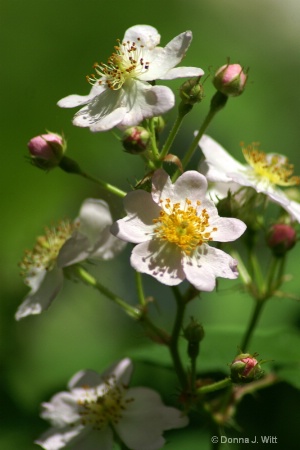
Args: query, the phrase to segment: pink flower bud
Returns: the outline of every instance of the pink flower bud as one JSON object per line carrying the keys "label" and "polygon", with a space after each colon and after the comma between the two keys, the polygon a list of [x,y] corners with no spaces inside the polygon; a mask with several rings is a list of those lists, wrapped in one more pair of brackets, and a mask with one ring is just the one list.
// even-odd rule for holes
{"label": "pink flower bud", "polygon": [[37,167],[44,170],[49,170],[54,167],[58,166],[64,154],[66,147],[65,141],[62,136],[58,135],[54,133],[49,133],[34,137],[29,141],[28,146],[31,158],[31,162]]}
{"label": "pink flower bud", "polygon": [[217,90],[227,96],[237,96],[241,94],[244,90],[247,79],[247,75],[243,72],[243,68],[238,64],[227,64],[218,69],[214,76],[213,83]]}
{"label": "pink flower bud", "polygon": [[263,374],[261,367],[255,356],[248,353],[244,354],[239,354],[234,360],[231,365],[231,378],[233,382],[238,383],[247,383],[259,379]]}
{"label": "pink flower bud", "polygon": [[268,246],[272,249],[274,255],[279,257],[284,256],[286,252],[293,248],[297,241],[297,237],[296,230],[290,225],[282,223],[279,223],[272,226],[269,231],[267,238],[267,242]]}

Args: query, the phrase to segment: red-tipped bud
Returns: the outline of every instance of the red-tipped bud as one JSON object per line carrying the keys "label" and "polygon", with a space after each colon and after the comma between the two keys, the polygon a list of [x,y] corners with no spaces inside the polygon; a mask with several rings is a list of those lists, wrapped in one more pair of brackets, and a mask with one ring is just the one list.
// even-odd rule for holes
{"label": "red-tipped bud", "polygon": [[133,154],[140,154],[146,150],[150,141],[150,133],[144,128],[140,126],[132,126],[134,127],[127,128],[124,133],[122,141],[123,142],[123,146],[126,152]]}
{"label": "red-tipped bud", "polygon": [[272,226],[269,231],[267,237],[267,242],[268,246],[272,249],[273,254],[278,257],[284,256],[286,252],[293,248],[297,240],[297,236],[296,231],[290,224],[279,223]]}
{"label": "red-tipped bud", "polygon": [[231,378],[234,383],[247,383],[259,379],[264,373],[259,363],[256,358],[252,355],[248,353],[244,354],[239,354],[234,360],[231,364],[230,369],[231,367]]}
{"label": "red-tipped bud", "polygon": [[57,134],[53,133],[49,133],[33,137],[28,143],[28,147],[30,154],[32,164],[41,169],[45,170],[49,170],[59,165],[62,158],[66,149],[66,143],[63,137]]}
{"label": "red-tipped bud", "polygon": [[213,83],[217,90],[229,97],[239,96],[244,90],[246,83],[247,79],[247,75],[239,64],[227,64],[218,69],[213,78]]}

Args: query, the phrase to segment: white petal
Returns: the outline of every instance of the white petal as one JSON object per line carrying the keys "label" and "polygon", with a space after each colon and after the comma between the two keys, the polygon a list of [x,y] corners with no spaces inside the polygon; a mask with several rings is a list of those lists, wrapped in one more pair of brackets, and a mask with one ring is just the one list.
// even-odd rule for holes
{"label": "white petal", "polygon": [[18,309],[15,316],[16,320],[19,320],[29,315],[39,314],[43,311],[47,309],[62,287],[64,278],[62,270],[56,267],[45,274],[41,283],[37,290],[30,292]]}
{"label": "white petal", "polygon": [[196,171],[187,171],[180,176],[175,183],[174,188],[174,197],[171,201],[176,202],[181,201],[182,204],[187,198],[193,202],[199,201],[203,199],[203,201],[205,200],[207,188],[207,179],[203,175]]}
{"label": "white petal", "polygon": [[171,244],[165,243],[157,239],[153,240],[136,245],[133,250],[131,256],[131,265],[139,272],[148,274],[156,278],[160,282],[170,286],[177,285],[185,279],[185,275],[182,269],[181,258],[181,253],[178,247]]}
{"label": "white petal", "polygon": [[205,157],[205,162],[208,166],[207,171],[205,174],[208,180],[215,182],[229,182],[234,181],[230,173],[243,173],[246,169],[245,167],[228,154],[224,148],[209,136],[205,135],[200,139],[199,144]]}
{"label": "white petal", "polygon": [[154,201],[158,204],[160,203],[160,200],[164,200],[167,198],[173,199],[174,193],[174,185],[173,185],[169,176],[165,170],[161,169],[157,169],[159,170],[156,170],[152,178],[152,187],[151,194]]}
{"label": "white petal", "polygon": [[202,69],[194,67],[178,67],[171,69],[167,72],[166,72],[164,76],[159,79],[166,80],[170,80],[180,78],[198,77],[204,75],[204,71]]}
{"label": "white petal", "polygon": [[77,372],[70,380],[67,387],[71,390],[72,390],[76,388],[82,388],[83,386],[94,387],[100,385],[103,381],[103,380],[100,375],[96,372],[91,370],[84,370]]}
{"label": "white petal", "polygon": [[117,432],[125,444],[130,448],[134,450],[156,450],[161,449],[165,441],[162,437],[163,431],[168,429],[179,428],[186,426],[188,422],[188,418],[182,415],[180,411],[174,408],[165,406],[160,397],[155,391],[147,388],[133,388],[128,391],[126,397],[135,399],[129,405],[123,414],[122,420],[115,426]]}
{"label": "white petal", "polygon": [[126,101],[124,98],[124,103],[126,106],[126,114],[120,122],[119,125],[128,127],[139,124],[142,120],[163,114],[170,110],[175,105],[175,98],[172,90],[164,86],[151,86],[150,84],[137,80],[128,80],[123,86],[123,88],[126,93]]}
{"label": "white petal", "polygon": [[164,76],[173,68],[180,63],[184,56],[191,42],[192,38],[192,31],[187,31],[177,36],[172,40],[163,48],[156,48],[153,54],[154,58],[150,60],[149,69],[147,72],[140,77],[140,79],[148,81],[158,79],[164,79]]}
{"label": "white petal", "polygon": [[204,244],[198,248],[190,258],[186,257],[183,262],[184,271],[187,279],[194,287],[200,291],[211,291],[215,288],[216,282],[216,277],[220,277],[234,279],[238,277],[237,265],[236,261],[231,256],[220,250]]}
{"label": "white petal", "polygon": [[124,38],[122,42],[126,42],[129,41],[134,42],[137,44],[139,43],[149,49],[152,49],[157,46],[160,42],[160,36],[158,32],[154,27],[147,25],[137,25],[128,29],[125,34]]}
{"label": "white petal", "polygon": [[292,218],[296,220],[300,223],[300,205],[299,203],[294,201],[290,201],[290,202],[285,208],[287,211],[292,217]]}
{"label": "white petal", "polygon": [[118,383],[127,385],[130,380],[133,368],[132,362],[129,358],[125,358],[125,359],[113,364],[100,375],[95,372],[90,370],[86,371],[81,371],[74,375],[70,381],[68,385],[69,389],[79,388],[83,386],[95,387],[102,384],[104,379],[108,377],[113,375]]}
{"label": "white petal", "polygon": [[214,241],[221,242],[229,242],[233,241],[237,239],[245,232],[246,228],[245,223],[238,219],[230,218],[217,217],[210,221],[210,227],[212,228],[216,227],[218,229],[212,232],[212,237]]}
{"label": "white petal", "polygon": [[89,252],[90,244],[89,239],[85,236],[77,231],[63,244],[60,250],[59,254],[57,258],[57,265],[61,268],[69,266],[78,262],[83,261],[89,256]]}
{"label": "white petal", "polygon": [[59,107],[66,108],[70,108],[80,106],[86,104],[99,94],[104,91],[105,87],[97,84],[95,84],[92,88],[89,94],[85,96],[77,95],[78,94],[70,95],[60,100],[57,104]]}
{"label": "white petal", "polygon": [[112,224],[112,219],[109,207],[105,201],[96,199],[89,198],[84,201],[80,209],[79,216],[80,232],[88,237],[91,244],[93,245],[99,238],[99,234],[105,229]]}
{"label": "white petal", "polygon": [[122,89],[116,91],[106,88],[102,93],[89,101],[87,105],[76,113],[73,120],[74,125],[82,127],[90,127],[92,131],[104,131],[112,128],[120,123],[126,113],[126,109],[122,103],[124,93]]}
{"label": "white petal", "polygon": [[111,230],[112,233],[119,238],[129,242],[137,243],[150,240],[154,229],[153,219],[158,217],[161,209],[152,199],[151,194],[142,190],[137,190],[127,194],[124,200],[124,205],[127,215],[125,218],[119,220],[112,225]]}
{"label": "white petal", "polygon": [[108,260],[112,259],[116,256],[123,250],[127,243],[112,235],[110,231],[110,227],[101,232],[101,237],[95,244],[88,257],[89,259],[94,260]]}
{"label": "white petal", "polygon": [[75,424],[80,418],[78,411],[77,399],[72,393],[68,392],[60,392],[52,397],[50,401],[42,403],[42,410],[41,417],[46,420],[50,421],[51,425],[57,427],[61,428],[67,425]]}
{"label": "white petal", "polygon": [[65,447],[75,439],[75,441],[81,431],[81,427],[67,427],[63,429],[59,429],[53,428],[49,430],[41,436],[34,442],[39,445],[44,449],[47,450],[58,450]]}

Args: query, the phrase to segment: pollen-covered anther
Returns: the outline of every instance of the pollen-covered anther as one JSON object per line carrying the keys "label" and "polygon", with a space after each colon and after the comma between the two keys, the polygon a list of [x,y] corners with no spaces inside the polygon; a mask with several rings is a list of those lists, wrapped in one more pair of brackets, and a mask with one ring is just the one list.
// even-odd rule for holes
{"label": "pollen-covered anther", "polygon": [[87,389],[85,398],[81,400],[78,400],[80,418],[83,425],[89,425],[98,430],[109,424],[116,425],[122,418],[122,414],[127,408],[128,404],[135,400],[132,398],[124,398],[127,387],[119,385],[116,382],[115,377],[112,376],[105,381],[105,386],[100,395],[95,388],[95,390]]}
{"label": "pollen-covered anther", "polygon": [[300,177],[296,176],[293,176],[294,166],[288,162],[288,159],[284,156],[277,154],[267,154],[258,150],[258,144],[253,144],[242,149],[245,159],[258,176],[268,179],[272,183],[279,186],[291,186],[300,184]]}
{"label": "pollen-covered anther", "polygon": [[61,248],[68,238],[69,239],[76,228],[79,227],[79,222],[72,223],[67,220],[63,221],[60,221],[56,227],[49,228],[45,228],[45,235],[37,237],[36,242],[32,250],[25,250],[23,259],[19,264],[21,271],[21,275],[25,278],[30,275],[33,275],[36,270],[41,268],[49,271],[53,269],[58,255]]}
{"label": "pollen-covered anther", "polygon": [[117,40],[118,45],[114,46],[114,51],[108,59],[106,64],[101,62],[100,64],[95,63],[93,67],[95,70],[97,75],[86,76],[89,83],[93,85],[97,83],[100,85],[105,84],[112,90],[117,90],[121,88],[127,79],[133,78],[137,78],[149,69],[150,61],[144,62],[143,54],[144,52],[144,46],[139,43],[140,39],[138,38],[138,44],[129,41],[123,42]]}
{"label": "pollen-covered anther", "polygon": [[153,222],[156,226],[154,231],[159,239],[167,241],[176,245],[188,255],[192,253],[197,247],[208,241],[214,240],[210,234],[218,229],[216,227],[210,228],[209,215],[206,209],[204,208],[200,210],[201,201],[195,201],[195,207],[190,199],[186,199],[183,208],[179,202],[173,204],[169,198],[164,199],[166,200],[160,200],[161,210],[158,218],[154,218]]}

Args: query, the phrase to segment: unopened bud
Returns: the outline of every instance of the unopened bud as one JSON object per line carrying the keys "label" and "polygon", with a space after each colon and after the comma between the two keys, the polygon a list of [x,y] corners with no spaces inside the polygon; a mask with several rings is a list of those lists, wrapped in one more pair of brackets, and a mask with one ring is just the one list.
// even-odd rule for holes
{"label": "unopened bud", "polygon": [[239,354],[234,360],[231,364],[230,369],[231,367],[231,378],[234,383],[248,383],[257,380],[262,377],[263,373],[261,366],[255,357],[257,355],[252,355],[248,353],[243,354]]}
{"label": "unopened bud", "polygon": [[204,96],[204,92],[202,84],[200,82],[200,77],[196,77],[198,78],[192,78],[186,81],[181,85],[180,90],[180,96],[182,100],[185,104],[193,105],[199,102],[201,102]]}
{"label": "unopened bud", "polygon": [[220,92],[229,97],[239,96],[244,90],[246,84],[247,78],[247,74],[245,74],[242,67],[238,64],[227,64],[218,69],[213,78],[213,83],[216,89]]}
{"label": "unopened bud", "polygon": [[47,134],[40,135],[31,139],[28,144],[28,148],[30,153],[31,162],[37,167],[44,170],[49,170],[59,165],[62,158],[66,149],[66,143],[63,137],[57,134],[53,133],[49,133]]}
{"label": "unopened bud", "polygon": [[126,129],[123,136],[122,143],[123,141],[123,146],[126,152],[133,154],[140,154],[146,150],[150,141],[150,133],[144,128],[140,126],[134,126]]}
{"label": "unopened bud", "polygon": [[272,225],[268,233],[267,238],[267,242],[268,246],[272,249],[273,254],[278,257],[284,256],[286,252],[293,248],[297,241],[297,237],[296,230],[291,225],[283,223],[278,223],[273,225]]}
{"label": "unopened bud", "polygon": [[204,331],[203,326],[199,323],[192,317],[191,316],[190,322],[183,331],[183,335],[184,337],[188,342],[188,354],[190,358],[195,358],[198,356],[199,350],[199,345],[202,340],[204,337]]}

